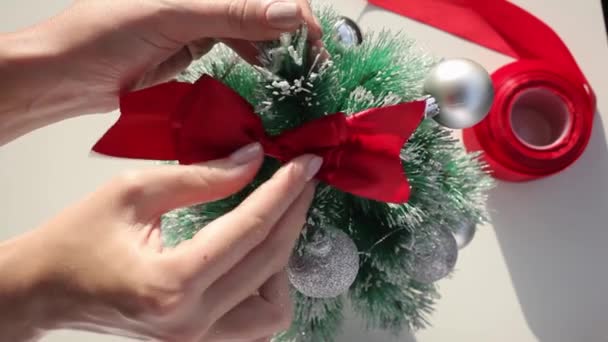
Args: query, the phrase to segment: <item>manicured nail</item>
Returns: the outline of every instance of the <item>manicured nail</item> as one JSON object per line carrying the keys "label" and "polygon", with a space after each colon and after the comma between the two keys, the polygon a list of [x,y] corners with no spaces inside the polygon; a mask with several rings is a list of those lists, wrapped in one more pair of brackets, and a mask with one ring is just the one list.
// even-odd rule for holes
{"label": "manicured nail", "polygon": [[307,181],[309,181],[314,178],[321,168],[323,163],[323,159],[321,157],[315,156],[309,161],[307,166],[306,169],[306,177]]}
{"label": "manicured nail", "polygon": [[290,29],[300,24],[299,8],[295,1],[291,0],[270,0],[266,12],[266,19],[270,25],[277,29]]}
{"label": "manicured nail", "polygon": [[262,148],[261,144],[257,143],[252,143],[238,150],[231,155],[230,158],[235,164],[240,165],[248,164],[250,162],[259,157],[262,152]]}

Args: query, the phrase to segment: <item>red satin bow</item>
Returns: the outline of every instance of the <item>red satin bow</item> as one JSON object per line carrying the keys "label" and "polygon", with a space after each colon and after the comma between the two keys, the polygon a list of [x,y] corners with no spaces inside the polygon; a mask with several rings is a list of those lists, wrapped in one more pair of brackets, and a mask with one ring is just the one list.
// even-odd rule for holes
{"label": "red satin bow", "polygon": [[401,163],[400,151],[422,119],[425,109],[425,101],[418,101],[371,109],[349,116],[339,113],[309,122],[295,129],[273,137],[266,134],[260,118],[255,114],[251,105],[237,93],[222,83],[208,76],[203,76],[195,84],[172,82],[124,95],[120,103],[121,115],[119,119],[93,148],[94,152],[117,157],[159,160],[178,160],[182,165],[222,158],[248,143],[261,142],[266,154],[283,162],[305,153],[312,153],[323,157],[324,164],[317,178],[338,189],[358,196],[383,202],[404,203],[409,199],[410,187]]}

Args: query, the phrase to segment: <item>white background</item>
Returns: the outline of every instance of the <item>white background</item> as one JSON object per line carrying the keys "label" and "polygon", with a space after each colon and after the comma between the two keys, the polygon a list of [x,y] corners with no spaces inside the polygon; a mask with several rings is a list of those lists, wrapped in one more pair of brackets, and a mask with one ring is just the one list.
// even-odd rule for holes
{"label": "white background", "polygon": [[[433,327],[412,335],[402,336],[399,341],[437,342],[442,341],[594,342],[607,341],[608,277],[608,160],[605,122],[608,118],[608,49],[599,0],[517,0],[518,4],[541,18],[555,29],[571,49],[599,97],[599,112],[590,146],[578,163],[558,176],[526,184],[501,183],[491,194],[492,226],[482,227],[475,241],[461,253],[455,277],[440,282],[442,296],[432,320]],[[33,228],[71,202],[80,198],[121,170],[144,164],[130,161],[101,160],[88,157],[89,148],[115,119],[115,114],[75,119],[37,131],[0,149],[0,238],[7,238]],[[335,6],[345,15],[358,20],[363,28],[380,28],[403,29],[434,54],[447,57],[470,57],[492,70],[508,62],[507,58],[393,14],[365,6],[364,0],[334,0]],[[69,0],[1,0],[0,5],[0,30],[9,31],[28,25],[55,13],[69,4]],[[394,341],[382,333],[365,331],[358,320],[350,320],[339,342]],[[71,341],[126,341],[118,338],[59,331],[45,338],[46,342]]]}

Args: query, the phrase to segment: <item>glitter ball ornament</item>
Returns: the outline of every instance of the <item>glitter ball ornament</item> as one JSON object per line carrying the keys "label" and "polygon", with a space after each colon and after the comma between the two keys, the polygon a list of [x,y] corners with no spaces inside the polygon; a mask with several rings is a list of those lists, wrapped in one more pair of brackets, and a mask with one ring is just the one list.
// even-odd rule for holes
{"label": "glitter ball ornament", "polygon": [[420,243],[415,243],[413,247],[413,258],[408,271],[410,276],[415,280],[422,283],[433,283],[447,276],[453,269],[456,263],[458,255],[458,246],[454,237],[450,231],[443,227],[434,232],[433,236]]}
{"label": "glitter ball ornament", "polygon": [[351,47],[356,46],[361,44],[363,40],[362,33],[357,24],[352,20],[346,17],[341,17],[334,26],[334,37],[342,46],[347,47]]}
{"label": "glitter ball ornament", "polygon": [[473,239],[475,235],[476,229],[476,225],[471,223],[467,221],[463,221],[458,224],[451,230],[454,236],[459,249],[465,248]]}
{"label": "glitter ball ornament", "polygon": [[425,93],[433,97],[436,101],[439,109],[433,118],[440,124],[446,127],[454,129],[461,129],[471,127],[483,120],[490,110],[494,97],[494,90],[491,78],[486,70],[475,62],[465,59],[449,59],[441,62],[430,71],[425,80],[424,87]]}
{"label": "glitter ball ornament", "polygon": [[326,229],[317,229],[317,231],[302,250],[294,252],[290,260],[287,270],[290,282],[303,295],[316,298],[333,298],[345,293],[350,287],[356,278],[359,268],[359,257],[357,247],[347,234],[340,230],[332,228]]}

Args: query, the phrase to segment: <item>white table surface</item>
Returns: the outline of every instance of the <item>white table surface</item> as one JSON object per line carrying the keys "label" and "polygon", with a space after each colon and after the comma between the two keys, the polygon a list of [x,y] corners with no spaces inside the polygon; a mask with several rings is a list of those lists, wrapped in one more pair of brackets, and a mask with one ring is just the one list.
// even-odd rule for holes
{"label": "white table surface", "polygon": [[[520,342],[595,342],[608,341],[607,323],[608,295],[608,158],[606,138],[608,114],[608,47],[599,0],[519,0],[514,2],[541,18],[555,29],[571,49],[598,96],[598,113],[591,143],[584,155],[575,165],[559,175],[544,180],[523,184],[500,183],[491,194],[492,226],[482,227],[473,243],[461,253],[455,277],[440,282],[442,295],[432,319],[433,327],[398,339],[407,342],[471,341]],[[88,149],[117,117],[109,115],[75,119],[34,132],[0,149],[0,238],[7,238],[33,228],[68,204],[80,198],[123,169],[145,165],[141,162],[93,159],[88,157]],[[381,28],[402,29],[418,40],[423,47],[440,56],[473,58],[492,71],[507,62],[508,58],[396,15],[366,6],[364,0],[333,0],[334,5],[345,15],[358,20],[362,28]],[[71,2],[67,0],[1,0],[0,5],[0,30],[11,30],[28,25],[55,13]],[[339,342],[395,341],[382,332],[365,332],[359,321],[352,319],[347,322],[345,331]],[[44,342],[75,341],[109,342],[126,341],[118,338],[70,332],[58,332],[45,337]]]}

